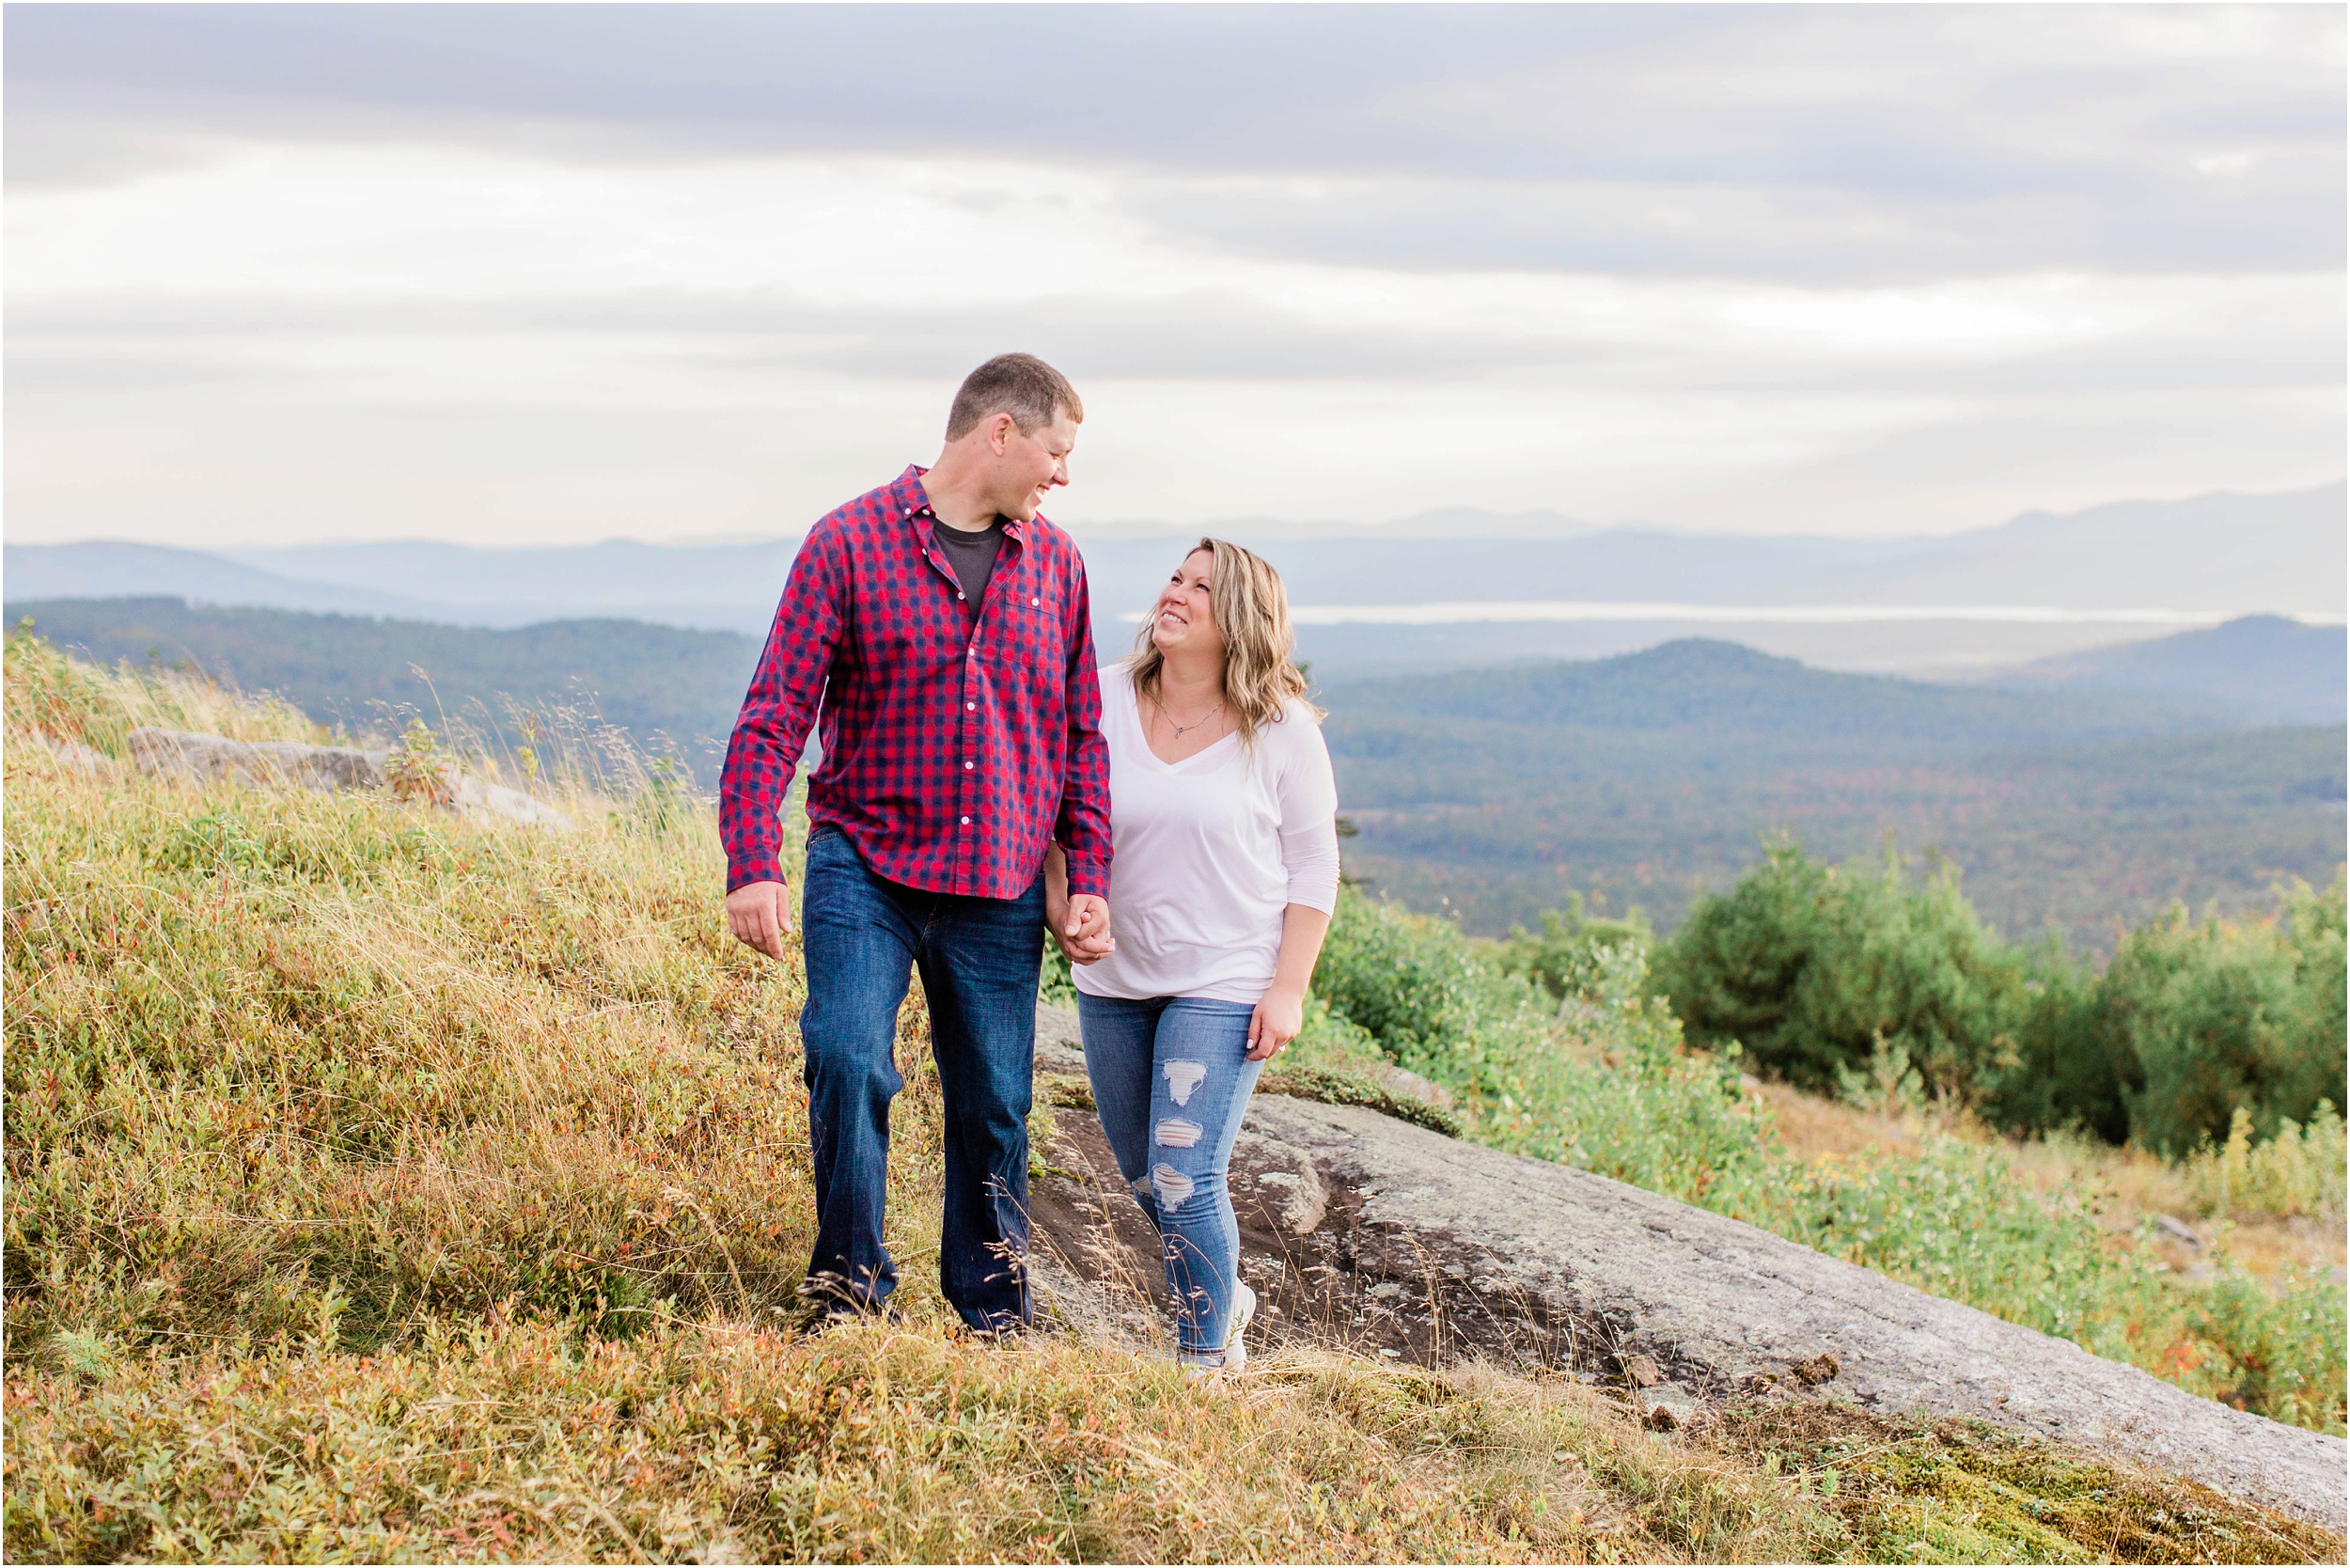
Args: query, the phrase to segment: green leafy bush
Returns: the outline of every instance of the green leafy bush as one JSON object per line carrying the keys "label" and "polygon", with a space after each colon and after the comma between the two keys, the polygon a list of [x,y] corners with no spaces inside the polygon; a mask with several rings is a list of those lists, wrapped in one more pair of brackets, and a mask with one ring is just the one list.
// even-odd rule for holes
{"label": "green leafy bush", "polygon": [[1810,1090],[1833,1093],[1841,1069],[1862,1070],[1882,1043],[1905,1053],[1931,1092],[1970,1102],[1982,1098],[2016,1063],[2019,1027],[2031,1009],[2027,959],[1985,930],[1959,888],[1956,870],[1947,865],[1915,885],[1890,856],[1880,868],[1825,866],[1811,860],[1793,841],[1779,841],[1729,895],[1701,901],[1662,964],[1662,980],[1694,1042],[1712,1046],[1738,1040],[1754,1061]]}
{"label": "green leafy bush", "polygon": [[2168,1154],[2184,1154],[2200,1143],[2226,1137],[2236,1109],[2248,1111],[2257,1132],[2273,1135],[2286,1121],[2306,1121],[2320,1103],[2343,1104],[2344,1077],[2342,888],[2340,879],[2325,895],[2302,887],[2289,896],[2281,919],[2236,924],[2211,919],[2193,924],[2180,907],[2126,936],[2098,988],[2106,1037],[2123,1075],[2133,1138]]}
{"label": "green leafy bush", "polygon": [[[1997,1125],[2024,1134],[2076,1126],[2176,1156],[2225,1136],[2239,1106],[2264,1137],[2344,1100],[2344,888],[2341,877],[2323,894],[2296,885],[2272,919],[2191,922],[2180,907],[2127,934],[2102,976],[2053,940],[2034,949],[2008,944],[1982,924],[1949,865],[1913,881],[1891,856],[1880,865],[1825,866],[1783,840],[1728,894],[1705,900],[1658,959],[1660,978],[1693,1042],[1713,1047],[1738,1041],[1757,1065],[1813,1092],[1837,1093],[1896,1057],[1917,1072],[1926,1093],[1971,1107]],[[1561,961],[1541,968],[1528,943],[1524,963],[1547,981]],[[1545,931],[1563,949],[1573,914]]]}
{"label": "green leafy bush", "polygon": [[2225,1145],[2201,1147],[2181,1165],[2189,1189],[2204,1212],[2225,1217],[2247,1219],[2284,1218],[2341,1212],[2345,1202],[2345,1131],[2343,1119],[2323,1101],[2306,1126],[2286,1120],[2268,1141],[2254,1143],[2251,1114],[2240,1107],[2235,1111]]}
{"label": "green leafy bush", "polygon": [[1504,974],[1526,976],[1556,999],[1584,993],[1602,983],[1601,971],[1619,950],[1629,948],[1646,955],[1653,946],[1653,933],[1643,913],[1636,907],[1621,919],[1589,914],[1582,894],[1570,892],[1567,910],[1543,912],[1539,933],[1531,933],[1517,926],[1497,949],[1498,965]]}

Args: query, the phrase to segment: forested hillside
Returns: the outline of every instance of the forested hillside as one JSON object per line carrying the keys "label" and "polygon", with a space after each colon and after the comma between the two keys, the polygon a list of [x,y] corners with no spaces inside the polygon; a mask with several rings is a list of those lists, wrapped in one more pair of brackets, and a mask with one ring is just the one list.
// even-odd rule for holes
{"label": "forested hillside", "polygon": [[2341,723],[2350,684],[2350,641],[2341,624],[2309,625],[2278,616],[2252,616],[2209,629],[2038,660],[2009,673],[1998,682],[2016,688],[2046,687],[2183,692],[2217,698],[2280,722]]}
{"label": "forested hillside", "polygon": [[1939,851],[1965,869],[1969,894],[1998,927],[2027,935],[2051,925],[2093,949],[2177,900],[2239,909],[2263,906],[2280,876],[2324,884],[2343,858],[2344,738],[2341,726],[2239,729],[2240,713],[2221,701],[2138,692],[1990,690],[1823,672],[1728,644],[1687,641],[1621,658],[1333,685],[1327,729],[1348,808],[1362,835],[1350,845],[1350,869],[1419,908],[1449,907],[1471,929],[1496,934],[1584,891],[1617,911],[1636,903],[1668,929],[1702,890],[1724,888],[1783,829],[1832,859],[1879,848],[1888,835],[1913,855]]}
{"label": "forested hillside", "polygon": [[659,749],[665,737],[697,772],[711,776],[758,655],[758,641],[733,633],[692,631],[637,620],[563,620],[502,631],[356,616],[191,605],[177,598],[10,602],[5,613],[12,627],[27,617],[55,644],[84,651],[101,662],[189,663],[229,685],[283,695],[315,719],[356,731],[397,732],[396,710],[411,710],[437,728],[444,714],[503,723],[509,697],[530,706],[572,706],[628,730],[639,745]]}

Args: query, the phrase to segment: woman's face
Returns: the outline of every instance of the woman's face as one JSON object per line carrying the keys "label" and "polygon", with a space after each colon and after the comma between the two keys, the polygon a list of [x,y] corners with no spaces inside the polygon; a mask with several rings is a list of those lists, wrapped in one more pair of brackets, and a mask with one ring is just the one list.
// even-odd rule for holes
{"label": "woman's face", "polygon": [[1163,655],[1203,654],[1222,660],[1225,644],[1212,614],[1211,598],[1214,554],[1203,550],[1189,554],[1166,584],[1153,607],[1152,641]]}

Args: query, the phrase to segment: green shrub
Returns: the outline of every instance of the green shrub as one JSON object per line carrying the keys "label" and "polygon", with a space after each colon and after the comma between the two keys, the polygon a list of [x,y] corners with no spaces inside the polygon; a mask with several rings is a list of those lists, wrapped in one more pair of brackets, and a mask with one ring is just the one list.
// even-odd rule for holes
{"label": "green shrub", "polygon": [[2182,1164],[2182,1173],[2203,1213],[2222,1217],[2253,1220],[2339,1214],[2344,1206],[2345,1133],[2343,1119],[2323,1101],[2306,1127],[2287,1120],[2268,1141],[2255,1143],[2250,1112],[2237,1107],[2224,1146],[2203,1146]]}
{"label": "green shrub", "polygon": [[2345,1291],[2342,1284],[2290,1273],[2276,1291],[2231,1268],[2210,1286],[2194,1307],[2193,1328],[2212,1357],[2198,1368],[2203,1391],[2231,1404],[2296,1425],[2341,1435],[2344,1430],[2345,1362],[2350,1360],[2350,1342],[2345,1341]]}
{"label": "green shrub", "polygon": [[2344,1103],[2342,883],[2320,895],[2301,886],[2287,896],[2281,917],[2249,923],[2190,922],[2183,907],[2128,933],[2099,986],[2104,1032],[2123,1074],[2133,1139],[2174,1157],[2227,1136],[2236,1109],[2244,1108],[2263,1137],[2311,1117],[2320,1103]]}
{"label": "green shrub", "polygon": [[1610,955],[1629,947],[1646,956],[1655,942],[1645,916],[1636,906],[1622,919],[1590,915],[1581,893],[1570,893],[1568,909],[1543,913],[1541,933],[1529,933],[1518,926],[1497,949],[1498,965],[1504,975],[1521,975],[1534,981],[1556,1001],[1581,995],[1604,983],[1600,970],[1614,960]]}
{"label": "green shrub", "polygon": [[[2246,923],[2191,922],[2181,907],[2128,934],[2102,976],[2054,940],[2030,949],[2005,943],[1981,924],[1950,866],[1913,882],[1889,856],[1881,866],[1825,866],[1782,840],[1726,895],[1704,900],[1657,961],[1662,982],[1694,1043],[1716,1047],[1736,1040],[1757,1065],[1813,1092],[1839,1093],[1896,1059],[1918,1072],[1924,1092],[1972,1107],[1995,1125],[2025,1135],[2073,1126],[2175,1156],[2224,1137],[2239,1106],[2263,1137],[2308,1121],[2320,1103],[2344,1104],[2344,882],[2320,894],[2299,885],[2283,894],[2278,917]],[[1504,950],[1531,972],[1561,972],[1577,961],[1575,911]]]}
{"label": "green shrub", "polygon": [[1806,1089],[1833,1094],[1841,1070],[1864,1071],[1882,1043],[1905,1054],[1932,1093],[1971,1103],[1987,1093],[2018,1061],[2017,1033],[2031,1006],[2028,964],[1982,925],[1947,864],[1915,885],[1890,856],[1881,868],[1826,866],[1813,861],[1793,841],[1779,841],[1729,895],[1702,900],[1668,950],[1660,977],[1693,1041],[1708,1046],[1740,1041],[1752,1060]]}

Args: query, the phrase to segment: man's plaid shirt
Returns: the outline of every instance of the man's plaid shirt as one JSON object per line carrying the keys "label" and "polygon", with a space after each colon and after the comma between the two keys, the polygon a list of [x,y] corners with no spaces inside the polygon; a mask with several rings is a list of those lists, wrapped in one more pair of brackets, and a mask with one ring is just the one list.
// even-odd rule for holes
{"label": "man's plaid shirt", "polygon": [[1042,517],[1024,525],[1007,518],[1004,543],[980,605],[970,605],[932,535],[935,523],[917,466],[821,519],[796,554],[769,638],[731,736],[720,781],[720,829],[728,862],[728,889],[781,877],[779,812],[821,698],[822,760],[808,789],[809,820],[839,827],[877,875],[918,889],[995,898],[1018,898],[1034,883],[1052,840],[1064,847],[1071,892],[1106,895],[1110,854],[1108,778],[1084,565],[1070,537]]}

